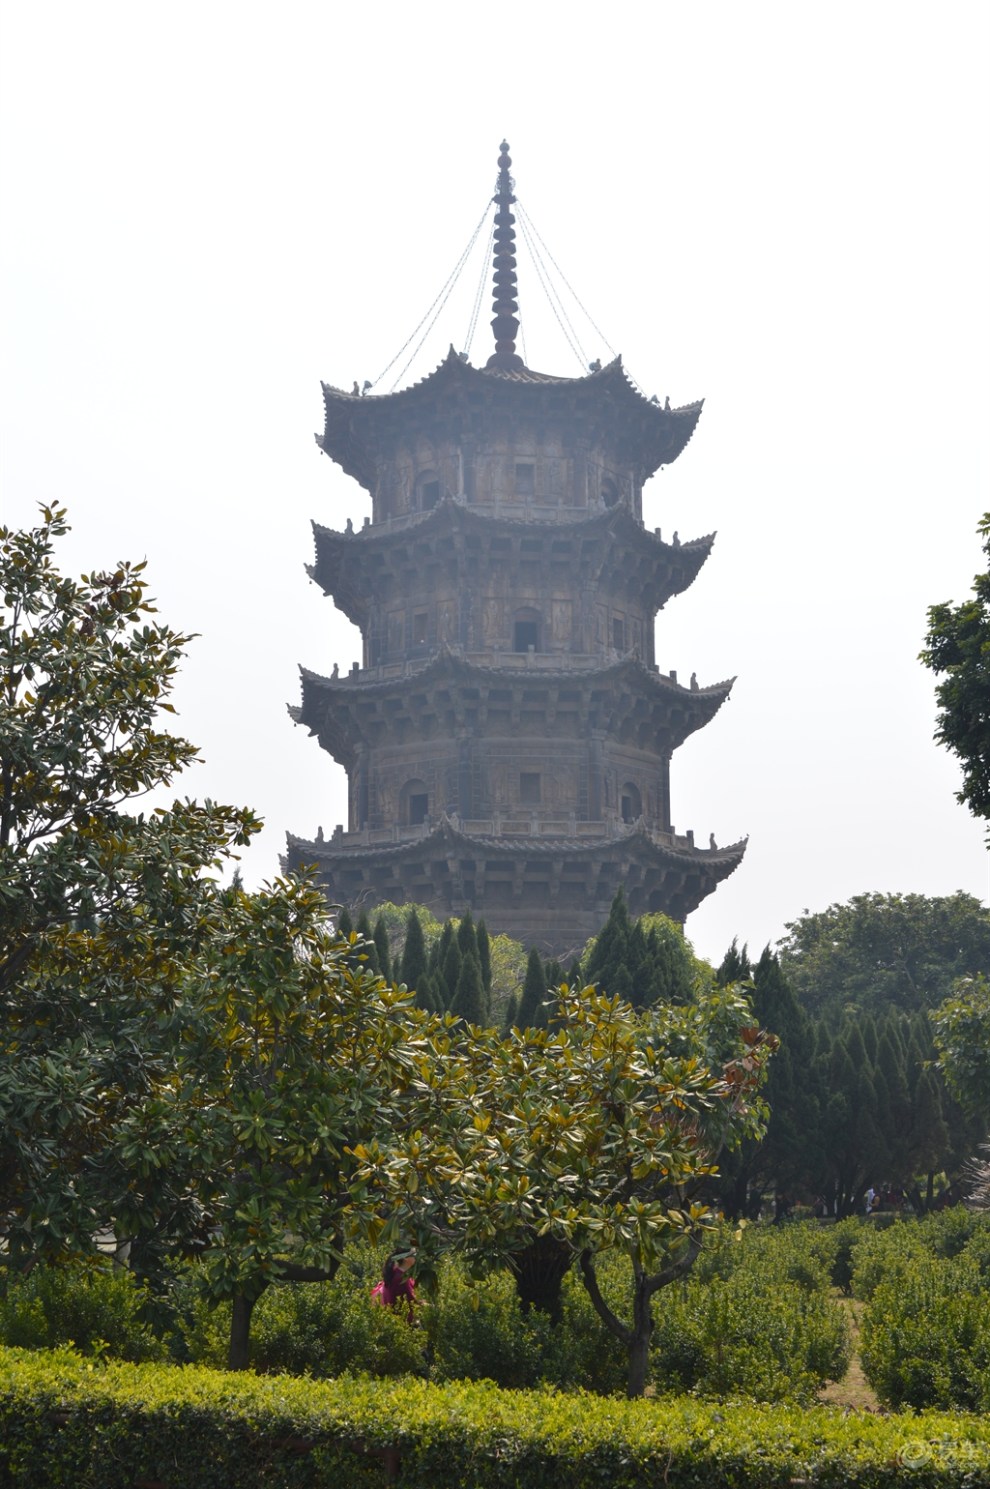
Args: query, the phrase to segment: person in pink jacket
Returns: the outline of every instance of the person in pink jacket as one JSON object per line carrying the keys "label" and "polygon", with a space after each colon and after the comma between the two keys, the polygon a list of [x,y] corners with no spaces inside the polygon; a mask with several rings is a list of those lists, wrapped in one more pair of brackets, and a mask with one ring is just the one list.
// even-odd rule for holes
{"label": "person in pink jacket", "polygon": [[415,1280],[410,1276],[417,1255],[412,1247],[391,1253],[384,1264],[382,1281],[376,1284],[372,1291],[371,1297],[382,1306],[389,1307],[402,1306],[408,1310],[408,1318],[412,1323],[415,1303]]}

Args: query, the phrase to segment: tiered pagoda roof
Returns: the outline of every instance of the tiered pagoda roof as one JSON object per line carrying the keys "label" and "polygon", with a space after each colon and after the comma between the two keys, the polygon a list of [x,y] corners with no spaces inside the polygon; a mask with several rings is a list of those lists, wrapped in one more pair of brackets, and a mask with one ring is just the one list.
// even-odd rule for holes
{"label": "tiered pagoda roof", "polygon": [[517,733],[525,719],[528,733],[564,734],[573,739],[606,730],[613,741],[668,756],[695,731],[708,723],[729,696],[734,679],[701,688],[686,688],[629,655],[603,667],[592,660],[540,658],[540,666],[524,656],[510,658],[519,666],[489,665],[465,658],[445,646],[421,667],[379,677],[371,670],[340,678],[327,678],[302,668],[302,705],[289,710],[339,763],[351,769],[359,745],[378,746],[412,729],[418,739],[451,738],[469,727],[484,730],[497,719]]}
{"label": "tiered pagoda roof", "polygon": [[552,376],[523,368],[473,367],[452,349],[433,373],[405,390],[384,395],[361,396],[324,384],[325,429],[316,439],[320,448],[369,491],[373,490],[378,452],[412,436],[426,424],[457,442],[481,434],[496,421],[514,422],[525,416],[549,422],[559,418],[580,422],[592,442],[620,443],[640,470],[643,480],[677,458],[690,440],[702,411],[703,400],[669,409],[643,396],[626,374],[620,356],[600,369],[576,378]]}
{"label": "tiered pagoda roof", "polygon": [[447,564],[480,546],[500,542],[504,558],[518,562],[520,556],[569,565],[587,581],[635,595],[654,613],[693,582],[712,549],[714,534],[677,544],[664,541],[637,521],[625,504],[583,515],[562,514],[560,520],[542,521],[487,508],[473,508],[447,495],[433,510],[347,533],[313,524],[317,560],[307,568],[310,576],[356,626],[365,625],[373,593],[398,589],[403,573],[420,569],[430,557],[439,556]]}
{"label": "tiered pagoda roof", "polygon": [[617,889],[622,886],[631,915],[638,916],[661,906],[666,914],[681,920],[737,868],[745,852],[746,840],[721,848],[696,849],[691,838],[652,830],[642,820],[632,825],[544,823],[521,820],[468,822],[442,815],[438,822],[420,827],[335,835],[330,841],[308,841],[289,835],[287,862],[291,871],[315,866],[331,898],[343,903],[415,902],[432,905],[440,915],[462,913],[466,903],[481,906],[494,924],[509,922],[524,940],[558,956],[576,953],[604,921]]}

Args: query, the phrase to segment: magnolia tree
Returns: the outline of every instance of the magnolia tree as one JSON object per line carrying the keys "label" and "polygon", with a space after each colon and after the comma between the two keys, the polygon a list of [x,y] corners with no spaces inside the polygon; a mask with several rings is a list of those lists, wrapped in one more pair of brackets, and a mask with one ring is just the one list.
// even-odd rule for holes
{"label": "magnolia tree", "polygon": [[[561,988],[555,1029],[517,1032],[504,1039],[491,1031],[436,1028],[415,1061],[405,1136],[353,1150],[362,1167],[352,1192],[357,1230],[379,1194],[387,1205],[386,1242],[415,1236],[427,1251],[437,1243],[462,1251],[479,1271],[500,1265],[516,1268],[528,1253],[578,1262],[583,1283],[603,1323],[628,1349],[628,1393],[641,1395],[646,1384],[652,1301],[659,1290],[689,1269],[715,1217],[706,1194],[720,1148],[760,1132],[765,1116],[758,1091],[774,1041],[753,1025],[745,994],[733,987],[707,987],[689,1004],[637,1013],[627,1004],[586,989]],[[597,1259],[617,1249],[631,1262],[631,1290],[624,1313],[611,1307],[598,1288]]]}
{"label": "magnolia tree", "polygon": [[100,1227],[109,1223],[107,1184],[113,1181],[118,1126],[172,1070],[171,1025],[189,961],[209,929],[214,893],[209,874],[261,826],[251,811],[185,801],[146,814],[135,807],[142,795],[167,785],[196,755],[195,747],[159,726],[187,638],[157,621],[140,564],[122,563],[74,581],[60,573],[53,558],[56,542],[67,530],[64,511],[49,507],[33,530],[0,529],[0,1247],[5,1265],[28,1267],[49,1255],[92,1249]]}
{"label": "magnolia tree", "polygon": [[[232,1301],[229,1367],[247,1367],[251,1316],[256,1301],[271,1283],[329,1281],[336,1272],[343,1242],[344,1212],[353,1206],[354,1151],[377,1136],[385,1141],[404,1119],[404,1106],[427,1045],[428,1017],[411,1006],[411,996],[361,966],[353,941],[336,937],[326,922],[326,902],[312,883],[285,879],[254,894],[228,890],[214,931],[188,971],[186,1016],[173,1079],[163,1084],[121,1133],[122,1173],[131,1176],[133,1197],[146,1187],[154,1211],[173,1216],[182,1205],[190,1223],[183,1246],[202,1256],[200,1275],[210,1299]],[[139,1239],[149,1220],[146,1200],[121,1198],[116,1224]]]}

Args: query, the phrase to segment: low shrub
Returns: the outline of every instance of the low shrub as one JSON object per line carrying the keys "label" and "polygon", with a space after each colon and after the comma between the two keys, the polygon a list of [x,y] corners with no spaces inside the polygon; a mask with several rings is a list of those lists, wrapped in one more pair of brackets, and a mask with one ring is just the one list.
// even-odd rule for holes
{"label": "low shrub", "polygon": [[897,1268],[875,1285],[861,1321],[861,1355],[864,1372],[881,1402],[890,1407],[937,1408],[990,1411],[990,1299],[976,1259],[964,1251],[951,1258],[933,1256],[900,1258]]}
{"label": "low shrub", "polygon": [[221,1374],[196,1367],[97,1365],[66,1352],[56,1355],[0,1350],[0,1481],[26,1489],[66,1489],[82,1483],[124,1489],[140,1484],[176,1489],[314,1489],[321,1485],[395,1485],[402,1489],[656,1489],[778,1489],[797,1483],[837,1489],[969,1489],[990,1482],[990,1422],[978,1417],[928,1413],[903,1417],[843,1414],[827,1409],[728,1404],[716,1407],[694,1400],[632,1402],[550,1392],[506,1392],[484,1382],[437,1387],[423,1381],[313,1380]]}
{"label": "low shrub", "polygon": [[654,1379],[659,1389],[675,1392],[684,1391],[721,1398],[747,1396],[760,1401],[809,1401],[826,1380],[840,1379],[849,1365],[850,1347],[847,1320],[823,1289],[808,1289],[795,1282],[769,1280],[742,1268],[727,1279],[691,1280],[660,1295],[655,1310],[659,1317],[652,1341]]}
{"label": "low shrub", "polygon": [[167,1346],[155,1336],[145,1317],[147,1294],[131,1273],[107,1259],[62,1266],[35,1267],[27,1276],[0,1269],[0,1343],[27,1348],[42,1349],[71,1344],[88,1356],[105,1352],[121,1360],[144,1361],[168,1358]]}
{"label": "low shrub", "polygon": [[[455,1264],[446,1266],[436,1304],[428,1308],[426,1323],[431,1345],[431,1378],[439,1382],[461,1379],[486,1379],[504,1387],[517,1388],[551,1385],[560,1389],[583,1389],[606,1394],[624,1389],[627,1365],[625,1350],[615,1337],[604,1330],[575,1271],[566,1275],[562,1286],[562,1319],[556,1327],[547,1315],[534,1310],[522,1312],[511,1276],[499,1272],[480,1282],[471,1279],[464,1268]],[[604,1295],[619,1311],[628,1292],[628,1264],[622,1256],[604,1257],[598,1278]]]}

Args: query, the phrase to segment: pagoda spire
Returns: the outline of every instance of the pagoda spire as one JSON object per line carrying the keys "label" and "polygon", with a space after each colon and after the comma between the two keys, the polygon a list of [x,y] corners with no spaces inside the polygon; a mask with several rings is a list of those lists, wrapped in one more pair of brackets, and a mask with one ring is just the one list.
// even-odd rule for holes
{"label": "pagoda spire", "polygon": [[511,370],[523,369],[525,364],[516,352],[516,336],[519,330],[517,292],[514,217],[510,209],[516,200],[513,191],[514,182],[510,172],[511,161],[508,142],[502,141],[498,160],[499,172],[494,202],[496,206],[494,234],[493,273],[493,305],[494,317],[491,324],[495,340],[495,351],[486,364],[488,368]]}

